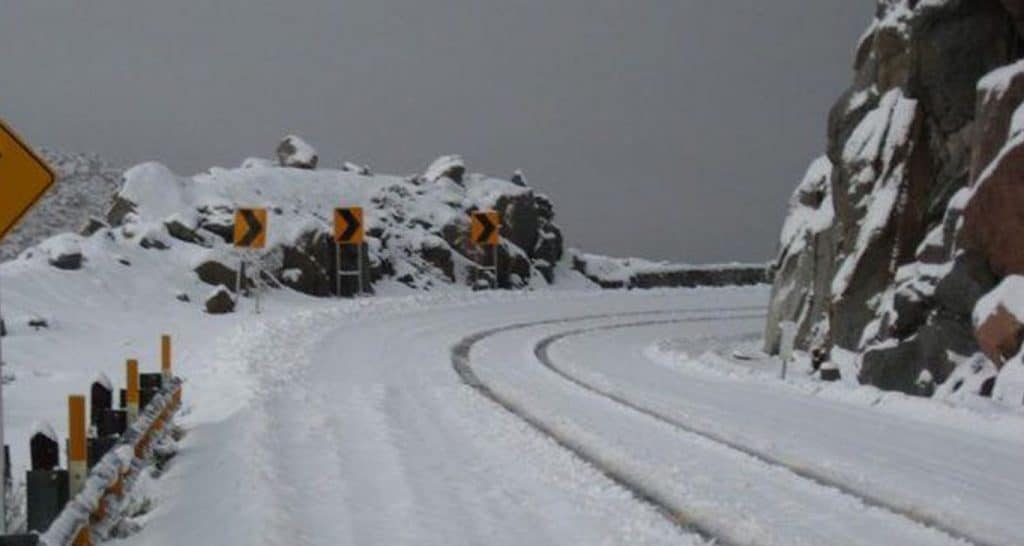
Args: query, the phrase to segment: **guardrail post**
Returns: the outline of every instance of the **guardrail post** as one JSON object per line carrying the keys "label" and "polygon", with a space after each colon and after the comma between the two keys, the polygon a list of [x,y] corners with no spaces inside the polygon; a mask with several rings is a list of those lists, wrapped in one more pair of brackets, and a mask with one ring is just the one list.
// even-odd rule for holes
{"label": "guardrail post", "polygon": [[45,531],[64,507],[69,497],[67,471],[59,469],[59,443],[50,425],[43,424],[30,440],[31,469],[26,472],[27,527],[29,531]]}
{"label": "guardrail post", "polygon": [[90,426],[98,430],[100,425],[103,413],[112,409],[113,405],[113,389],[110,381],[104,374],[100,374],[92,384],[90,388]]}
{"label": "guardrail post", "polygon": [[72,497],[81,491],[86,479],[87,471],[86,430],[85,405],[85,397],[81,395],[71,395],[69,399],[69,453],[68,462],[70,493]]}
{"label": "guardrail post", "polygon": [[127,383],[126,396],[126,403],[128,426],[135,422],[139,414],[139,380],[138,361],[134,359],[128,359],[126,366],[126,379]]}
{"label": "guardrail post", "polygon": [[92,546],[91,533],[88,525],[84,525],[79,531],[74,540],[71,546]]}
{"label": "guardrail post", "polygon": [[169,380],[172,376],[172,352],[171,335],[164,334],[161,338],[161,370],[166,380]]}

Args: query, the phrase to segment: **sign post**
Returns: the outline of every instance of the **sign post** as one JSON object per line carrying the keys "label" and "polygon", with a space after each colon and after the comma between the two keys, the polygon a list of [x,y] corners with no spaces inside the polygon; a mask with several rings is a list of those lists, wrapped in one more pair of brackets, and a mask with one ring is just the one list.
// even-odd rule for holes
{"label": "sign post", "polygon": [[[239,255],[239,265],[236,280],[236,297],[240,298],[244,276],[244,270],[246,262],[243,249],[262,249],[266,246],[267,230],[268,223],[267,218],[267,210],[263,208],[241,208],[236,211],[233,235],[234,246],[242,251]],[[256,314],[260,312],[259,301],[259,291],[256,290]]]}
{"label": "sign post", "polygon": [[[0,242],[55,182],[56,176],[47,164],[37,155],[0,119]],[[0,456],[0,534],[6,533],[6,502],[7,484],[3,476],[7,474],[5,457]],[[2,380],[0,380],[0,452],[4,447]],[[0,350],[0,376],[2,376],[3,358]],[[0,312],[0,324],[4,321]]]}
{"label": "sign post", "polygon": [[[359,207],[344,207],[335,209],[334,220],[334,234],[336,245],[336,292],[340,298],[342,291],[342,277],[357,277],[359,295],[365,294],[365,283],[363,267],[363,248],[365,237],[363,209]],[[342,269],[341,251],[343,247],[352,247],[356,247],[356,267],[352,269]]]}
{"label": "sign post", "polygon": [[493,290],[499,287],[498,250],[500,239],[501,218],[498,211],[486,210],[471,213],[471,222],[470,239],[472,243],[490,250],[491,262],[489,266],[482,264],[481,269],[492,272],[491,286]]}

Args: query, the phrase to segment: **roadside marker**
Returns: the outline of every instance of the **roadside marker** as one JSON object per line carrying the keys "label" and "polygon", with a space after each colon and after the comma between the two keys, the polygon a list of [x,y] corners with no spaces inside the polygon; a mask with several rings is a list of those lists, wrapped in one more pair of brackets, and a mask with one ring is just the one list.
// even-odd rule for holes
{"label": "roadside marker", "polygon": [[260,249],[264,248],[266,244],[267,216],[267,210],[264,208],[243,208],[236,210],[234,230],[234,246],[241,248],[247,248]]}
{"label": "roadside marker", "polygon": [[363,211],[362,207],[344,207],[335,209],[335,240],[340,244],[362,244],[364,241],[364,234]]}
{"label": "roadside marker", "polygon": [[482,246],[494,246],[498,245],[500,238],[501,219],[498,211],[488,210],[471,213],[471,240],[474,244]]}
{"label": "roadside marker", "polygon": [[[55,173],[10,127],[0,120],[0,242],[13,229],[31,208],[56,181]],[[0,478],[0,514],[6,514],[6,481]],[[0,450],[4,444],[2,387],[0,389]],[[5,458],[0,456],[0,476],[5,476],[8,472]],[[0,516],[0,535],[6,534],[6,518]],[[0,368],[3,364],[2,353],[0,350]],[[4,321],[0,312],[0,325]]]}
{"label": "roadside marker", "polygon": [[172,376],[172,364],[171,360],[172,354],[171,336],[166,334],[161,336],[161,370],[166,380],[170,380]]}
{"label": "roadside marker", "polygon": [[49,166],[38,156],[0,119],[0,241],[4,238],[10,231],[53,184],[57,177]]}
{"label": "roadside marker", "polygon": [[[241,208],[236,211],[233,237],[234,245],[237,249],[253,249],[257,250],[265,248],[266,244],[268,225],[268,216],[266,208]],[[239,256],[240,263],[237,274],[236,283],[236,296],[240,299],[246,261],[244,256]],[[260,313],[259,289],[255,289],[255,309],[256,315]],[[257,274],[253,279],[259,279]]]}
{"label": "roadside marker", "polygon": [[86,425],[85,408],[86,400],[84,395],[73,395],[68,398],[69,410],[69,433],[68,464],[70,493],[72,497],[78,494],[83,488],[87,473]]}
{"label": "roadside marker", "polygon": [[490,265],[481,265],[480,269],[492,272],[491,286],[493,290],[498,288],[499,279],[498,260],[498,247],[500,240],[501,216],[496,210],[484,210],[471,213],[470,241],[475,245],[490,249]]}
{"label": "roadside marker", "polygon": [[129,359],[126,364],[126,406],[128,417],[128,427],[138,418],[139,412],[139,378],[138,361],[134,359]]}
{"label": "roadside marker", "polygon": [[[341,207],[334,210],[334,236],[336,243],[336,291],[339,297],[342,293],[342,277],[356,277],[358,281],[358,294],[362,295],[365,291],[365,284],[363,268],[363,245],[365,238],[364,217],[362,207]],[[342,247],[356,247],[356,268],[342,269],[341,258]]]}

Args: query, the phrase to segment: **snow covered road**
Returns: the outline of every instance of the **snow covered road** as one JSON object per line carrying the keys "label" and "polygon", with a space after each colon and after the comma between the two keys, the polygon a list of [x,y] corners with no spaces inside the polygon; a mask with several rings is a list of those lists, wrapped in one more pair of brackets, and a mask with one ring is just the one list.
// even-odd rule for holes
{"label": "snow covered road", "polygon": [[[724,544],[951,544],[963,541],[846,493],[625,406],[566,379],[538,360],[538,346],[554,366],[601,390],[622,394],[652,410],[702,427],[724,418],[717,428],[774,456],[778,445],[827,467],[846,465],[865,474],[883,463],[872,453],[858,453],[868,442],[852,443],[848,454],[834,437],[808,432],[818,413],[832,411],[858,426],[881,422],[875,413],[794,392],[765,390],[782,400],[762,409],[750,384],[722,380],[718,388],[645,359],[644,348],[665,337],[727,338],[759,332],[764,288],[624,293],[487,294],[371,300],[295,313],[286,318],[256,323],[222,340],[222,354],[195,383],[193,424],[180,458],[160,482],[157,505],[143,532],[127,542],[137,544],[698,544],[712,538]],[[1011,520],[1000,519],[1019,491],[1006,483],[994,499],[966,497],[958,525],[1016,540]],[[896,457],[897,470],[914,463],[927,470],[954,444],[936,444],[922,453],[893,447],[881,455]],[[464,383],[468,378],[516,410],[514,415]],[[603,330],[598,328],[665,320],[675,323]],[[1003,456],[1008,464],[1021,457],[994,449],[979,455]],[[977,501],[996,512],[978,520]],[[952,484],[938,480],[923,496]],[[742,436],[764,427],[763,436]],[[806,435],[783,427],[809,428]],[[899,435],[917,434],[900,426]],[[970,487],[947,490],[958,495]]]}

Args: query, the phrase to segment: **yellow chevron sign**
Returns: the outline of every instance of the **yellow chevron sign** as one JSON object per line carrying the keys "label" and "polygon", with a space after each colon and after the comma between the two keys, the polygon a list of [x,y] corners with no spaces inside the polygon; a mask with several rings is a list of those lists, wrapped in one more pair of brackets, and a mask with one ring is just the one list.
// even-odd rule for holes
{"label": "yellow chevron sign", "polygon": [[49,166],[30,149],[7,125],[0,121],[0,241],[4,238],[53,184],[57,177]]}

